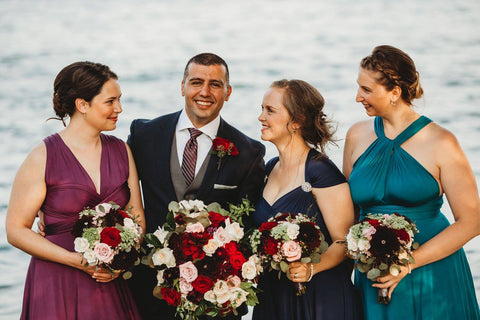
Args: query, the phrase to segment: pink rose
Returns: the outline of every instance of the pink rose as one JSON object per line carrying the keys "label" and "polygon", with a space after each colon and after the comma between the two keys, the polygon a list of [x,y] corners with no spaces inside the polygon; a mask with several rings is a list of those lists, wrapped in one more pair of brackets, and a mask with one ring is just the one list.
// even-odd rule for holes
{"label": "pink rose", "polygon": [[227,278],[227,283],[228,287],[233,288],[239,288],[241,283],[241,279],[237,276],[233,276],[228,279]]}
{"label": "pink rose", "polygon": [[282,247],[282,251],[286,258],[288,262],[299,260],[301,257],[301,252],[302,254],[301,248],[297,242],[293,241],[288,241],[284,243]]}
{"label": "pink rose", "polygon": [[204,228],[202,224],[199,222],[192,224],[187,224],[185,232],[190,233],[197,233],[204,232]]}
{"label": "pink rose", "polygon": [[180,292],[184,294],[188,294],[189,292],[193,290],[193,287],[191,283],[186,281],[185,279],[180,279],[179,285],[180,291]]}
{"label": "pink rose", "polygon": [[190,261],[187,262],[179,266],[180,276],[180,277],[184,279],[188,282],[192,282],[196,279],[198,275],[198,271],[194,264]]}
{"label": "pink rose", "polygon": [[97,243],[94,248],[94,253],[98,260],[105,263],[109,263],[113,258],[114,257],[114,253],[110,246],[104,243]]}

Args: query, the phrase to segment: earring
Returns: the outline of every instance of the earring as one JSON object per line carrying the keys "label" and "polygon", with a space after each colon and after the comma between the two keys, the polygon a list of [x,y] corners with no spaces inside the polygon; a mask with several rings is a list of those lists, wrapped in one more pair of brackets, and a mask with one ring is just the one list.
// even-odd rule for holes
{"label": "earring", "polygon": [[85,120],[86,118],[86,112],[82,113]]}
{"label": "earring", "polygon": [[390,101],[390,103],[392,106],[396,106],[397,102],[396,104],[396,100],[395,102],[392,98]]}

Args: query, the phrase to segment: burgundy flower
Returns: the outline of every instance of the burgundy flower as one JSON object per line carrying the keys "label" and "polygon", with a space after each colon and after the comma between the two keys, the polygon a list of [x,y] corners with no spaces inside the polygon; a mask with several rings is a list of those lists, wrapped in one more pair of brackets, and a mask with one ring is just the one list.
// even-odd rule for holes
{"label": "burgundy flower", "polygon": [[403,229],[399,229],[401,230],[395,230],[395,232],[397,236],[400,240],[406,242],[404,243],[408,243],[410,241],[410,237],[408,233]]}
{"label": "burgundy flower", "polygon": [[81,237],[83,233],[84,228],[87,228],[92,226],[92,217],[90,216],[83,216],[76,222],[72,231],[72,234],[76,237]]}
{"label": "burgundy flower", "polygon": [[221,247],[217,249],[214,256],[217,260],[218,261],[223,261],[229,258],[229,256],[225,248]]}
{"label": "burgundy flower", "polygon": [[216,212],[210,211],[209,214],[209,219],[211,222],[212,226],[215,226],[213,227],[217,228],[221,225],[220,224],[224,223],[226,217]]}
{"label": "burgundy flower", "polygon": [[270,230],[274,228],[274,227],[278,225],[278,222],[274,221],[270,222],[265,222],[260,225],[259,230],[261,232],[265,231],[266,230]]}
{"label": "burgundy flower", "polygon": [[278,249],[278,241],[268,237],[263,242],[262,240],[263,245],[263,249],[266,255],[273,255],[277,253]]}
{"label": "burgundy flower", "polygon": [[216,154],[219,158],[223,158],[224,156],[229,155],[235,156],[239,154],[237,147],[230,140],[218,137],[216,137],[213,141],[212,146],[214,154]]}
{"label": "burgundy flower", "polygon": [[373,219],[369,219],[367,220],[370,225],[376,228],[379,226],[380,226],[380,224],[379,220]]}
{"label": "burgundy flower", "polygon": [[120,209],[119,211],[118,209],[118,213],[124,218],[130,218],[130,217],[126,211]]}
{"label": "burgundy flower", "polygon": [[203,259],[196,262],[195,265],[197,267],[199,275],[203,275],[212,279],[216,279],[218,275],[220,270],[220,263],[215,259],[211,257],[205,256]]}
{"label": "burgundy flower", "polygon": [[167,287],[162,287],[161,290],[161,294],[163,299],[169,304],[176,307],[177,306],[179,305],[181,300],[181,296],[180,293]]}
{"label": "burgundy flower", "polygon": [[372,235],[370,252],[372,252],[373,256],[378,258],[383,261],[387,258],[394,256],[397,251],[399,250],[401,245],[394,230],[384,226],[380,226],[376,228],[376,233]]}
{"label": "burgundy flower", "polygon": [[199,292],[195,290],[193,290],[189,292],[187,296],[187,300],[198,305],[203,298],[203,293]]}
{"label": "burgundy flower", "polygon": [[168,268],[164,271],[163,275],[165,282],[171,286],[173,286],[173,284],[174,280],[178,279],[180,275],[178,267],[171,267],[173,268]]}
{"label": "burgundy flower", "polygon": [[101,242],[102,242],[114,248],[121,242],[120,232],[117,228],[113,227],[106,227],[100,232]]}
{"label": "burgundy flower", "polygon": [[116,255],[114,257],[111,263],[111,267],[116,270],[126,270],[133,266],[139,255],[137,251],[135,250],[130,250],[129,252],[121,251]]}
{"label": "burgundy flower", "polygon": [[299,234],[297,237],[297,239],[305,244],[308,248],[313,249],[321,245],[321,237],[320,230],[315,227],[315,226],[316,225],[311,222],[303,222],[299,224]]}
{"label": "burgundy flower", "polygon": [[206,293],[208,291],[213,287],[214,283],[210,278],[202,275],[199,275],[192,283],[193,288],[198,292],[202,294]]}

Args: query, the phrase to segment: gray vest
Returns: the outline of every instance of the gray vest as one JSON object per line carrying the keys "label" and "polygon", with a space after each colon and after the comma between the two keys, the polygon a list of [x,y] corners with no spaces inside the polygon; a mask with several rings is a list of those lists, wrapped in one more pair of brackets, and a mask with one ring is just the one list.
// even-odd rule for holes
{"label": "gray vest", "polygon": [[205,159],[199,171],[195,176],[190,186],[187,186],[186,182],[181,169],[181,163],[179,162],[176,141],[176,136],[174,133],[171,149],[170,164],[170,168],[171,176],[177,199],[177,201],[186,200],[192,200],[196,198],[197,191],[200,187],[202,182],[205,175],[206,169],[211,156],[210,152]]}

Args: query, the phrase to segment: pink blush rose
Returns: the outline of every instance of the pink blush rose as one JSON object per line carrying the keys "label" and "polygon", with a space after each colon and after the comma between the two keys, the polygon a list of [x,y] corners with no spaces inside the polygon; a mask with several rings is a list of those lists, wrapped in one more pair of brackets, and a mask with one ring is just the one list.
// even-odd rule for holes
{"label": "pink blush rose", "polygon": [[190,233],[197,233],[204,232],[204,228],[202,224],[199,222],[192,224],[187,224],[185,232]]}
{"label": "pink blush rose", "polygon": [[179,266],[180,276],[182,278],[186,281],[190,283],[194,281],[198,276],[198,271],[194,264],[190,261],[187,262]]}
{"label": "pink blush rose", "polygon": [[94,248],[94,253],[98,260],[102,262],[107,263],[111,262],[114,256],[114,252],[111,248],[111,247],[104,243],[97,243]]}
{"label": "pink blush rose", "polygon": [[298,260],[301,258],[301,248],[297,242],[293,241],[288,241],[284,243],[282,247],[282,251],[288,261],[290,262]]}

